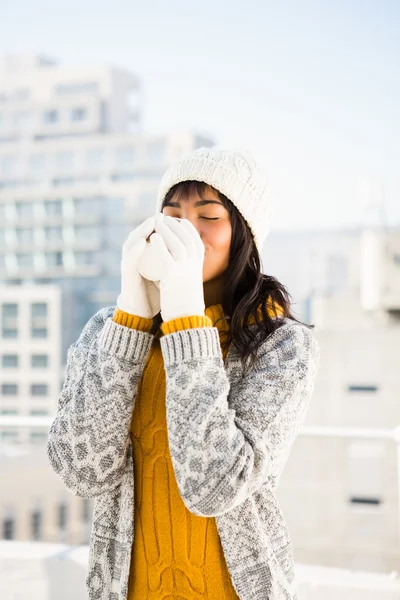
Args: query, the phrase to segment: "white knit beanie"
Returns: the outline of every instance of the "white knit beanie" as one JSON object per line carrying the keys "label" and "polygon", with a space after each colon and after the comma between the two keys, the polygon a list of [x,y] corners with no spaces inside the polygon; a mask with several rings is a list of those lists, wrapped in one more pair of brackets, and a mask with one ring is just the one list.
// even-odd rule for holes
{"label": "white knit beanie", "polygon": [[263,170],[260,164],[247,152],[242,152],[215,147],[210,148],[200,148],[172,164],[163,175],[159,188],[156,211],[160,213],[163,200],[169,191],[175,184],[189,180],[200,181],[212,186],[227,197],[240,212],[252,231],[259,252],[270,230],[271,204],[267,175]]}

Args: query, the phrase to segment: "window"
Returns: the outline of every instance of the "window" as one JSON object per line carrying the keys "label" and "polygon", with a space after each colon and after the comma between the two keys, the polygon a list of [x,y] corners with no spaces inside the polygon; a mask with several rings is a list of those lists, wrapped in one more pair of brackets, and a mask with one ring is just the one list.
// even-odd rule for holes
{"label": "window", "polygon": [[60,242],[62,241],[62,227],[60,226],[54,226],[50,227],[50,226],[44,228],[45,234],[45,238],[47,242],[53,242],[51,241]]}
{"label": "window", "polygon": [[2,337],[7,339],[16,338],[18,333],[17,325],[18,321],[18,304],[9,304],[7,303],[2,305]]}
{"label": "window", "polygon": [[348,391],[351,392],[377,392],[378,388],[376,385],[349,385],[348,387]]}
{"label": "window", "polygon": [[89,523],[91,519],[91,512],[90,507],[91,509],[90,500],[87,498],[83,498],[82,501],[82,521],[85,523]]}
{"label": "window", "polygon": [[0,163],[1,167],[1,174],[6,177],[7,177],[14,174],[16,170],[17,164],[17,156],[9,155],[11,156],[3,156]]}
{"label": "window", "polygon": [[29,218],[33,217],[34,211],[33,203],[31,202],[26,201],[22,201],[15,204],[17,212],[17,216],[20,218]]}
{"label": "window", "polygon": [[5,408],[7,409],[0,409],[0,414],[4,416],[17,416],[18,414],[18,410],[16,409],[9,409]]}
{"label": "window", "polygon": [[34,339],[43,339],[48,337],[48,331],[46,327],[36,327],[31,329],[31,338]]}
{"label": "window", "polygon": [[104,149],[98,148],[93,148],[88,150],[86,158],[86,163],[88,168],[96,168],[100,169],[104,167],[105,157],[106,154]]}
{"label": "window", "polygon": [[25,243],[29,244],[33,242],[34,237],[32,228],[28,228],[22,227],[16,229],[17,239],[20,244],[24,244]]}
{"label": "window", "polygon": [[0,244],[5,244],[6,239],[5,230],[6,229],[2,228],[0,230]]}
{"label": "window", "polygon": [[63,257],[62,252],[47,252],[46,254],[45,252],[46,266],[49,267],[55,267],[62,266],[63,264]]}
{"label": "window", "polygon": [[85,197],[81,198],[74,198],[74,208],[76,214],[89,214],[92,212],[97,212],[99,209],[99,199],[92,197]]}
{"label": "window", "polygon": [[3,519],[3,529],[2,536],[4,540],[13,540],[15,536],[15,523],[13,518],[11,517],[7,517]]}
{"label": "window", "polygon": [[72,169],[74,166],[74,162],[75,156],[73,152],[69,151],[62,151],[64,152],[59,152],[56,157],[56,164],[59,169]]}
{"label": "window", "polygon": [[81,94],[85,93],[92,94],[98,92],[98,82],[75,82],[77,83],[65,84],[60,84],[56,85],[55,90],[56,94],[59,95]]}
{"label": "window", "polygon": [[91,251],[77,251],[73,254],[75,254],[75,264],[78,265],[87,265],[94,264],[94,253]]}
{"label": "window", "polygon": [[1,386],[1,390],[2,396],[17,396],[18,392],[18,385],[13,383],[3,383]]}
{"label": "window", "polygon": [[31,384],[30,388],[30,392],[32,396],[47,396],[48,394],[48,384]]}
{"label": "window", "polygon": [[83,107],[77,107],[71,110],[71,120],[74,121],[82,121],[86,119],[88,115],[87,114],[87,109]]}
{"label": "window", "polygon": [[48,110],[50,111],[46,111],[43,115],[43,122],[46,124],[53,124],[57,122],[58,120],[58,112],[55,110]]}
{"label": "window", "polygon": [[133,168],[135,160],[135,151],[134,147],[130,146],[122,146],[117,148],[115,154],[115,163],[118,169],[121,166]]}
{"label": "window", "polygon": [[62,201],[60,200],[45,200],[44,203],[45,212],[46,216],[57,216],[62,215]]}
{"label": "window", "polygon": [[30,410],[30,415],[33,416],[47,416],[49,415],[49,411],[45,409],[34,409]]}
{"label": "window", "polygon": [[31,515],[31,519],[32,537],[33,540],[38,541],[42,539],[42,515],[40,511],[38,510],[34,510]]}
{"label": "window", "polygon": [[30,440],[32,444],[37,444],[35,443],[41,444],[47,441],[48,437],[48,433],[45,431],[34,431],[30,433]]}
{"label": "window", "polygon": [[58,507],[58,525],[59,529],[64,530],[66,529],[67,523],[67,511],[68,507],[65,503],[61,503]]}
{"label": "window", "polygon": [[1,439],[4,443],[17,444],[19,441],[19,435],[17,431],[13,430],[8,430],[6,431],[2,431],[0,434],[0,441]]}
{"label": "window", "polygon": [[33,170],[37,171],[41,171],[45,168],[46,164],[46,155],[37,153],[39,154],[30,155],[30,162],[29,160],[30,168]]}
{"label": "window", "polygon": [[36,354],[38,355],[32,355],[31,358],[31,367],[34,368],[47,368],[48,366],[48,355],[40,354]]}
{"label": "window", "polygon": [[47,311],[48,307],[47,303],[33,303],[31,306],[31,313],[32,317],[46,317],[48,313]]}
{"label": "window", "polygon": [[5,368],[18,368],[19,364],[19,356],[14,354],[4,354],[2,357],[2,367]]}
{"label": "window", "polygon": [[84,240],[82,241],[94,240],[98,238],[100,233],[98,227],[83,225],[75,225],[75,236],[76,240]]}
{"label": "window", "polygon": [[374,497],[351,497],[350,499],[350,503],[352,504],[365,505],[377,505],[381,504],[382,500],[380,498]]}
{"label": "window", "polygon": [[19,268],[32,268],[34,265],[34,259],[33,254],[29,253],[20,253],[18,254],[17,255],[17,263]]}

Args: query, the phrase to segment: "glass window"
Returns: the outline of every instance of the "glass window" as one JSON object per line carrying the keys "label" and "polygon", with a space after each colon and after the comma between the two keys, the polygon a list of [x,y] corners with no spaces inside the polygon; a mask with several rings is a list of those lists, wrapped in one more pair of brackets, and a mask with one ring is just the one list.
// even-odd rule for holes
{"label": "glass window", "polygon": [[78,83],[64,84],[59,84],[55,86],[55,90],[56,94],[61,95],[77,94],[88,93],[92,94],[98,91],[98,82],[76,82]]}
{"label": "glass window", "polygon": [[48,337],[48,331],[46,327],[32,327],[31,330],[31,337],[34,339],[43,339]]}
{"label": "glass window", "polygon": [[78,240],[93,240],[99,238],[99,229],[98,227],[82,225],[75,225],[75,238]]}
{"label": "glass window", "polygon": [[30,268],[34,267],[33,254],[29,253],[20,253],[16,255],[17,257],[17,263],[19,268]]}
{"label": "glass window", "polygon": [[71,110],[71,120],[74,121],[81,121],[87,119],[88,113],[87,109],[83,107],[76,107]]}
{"label": "glass window", "polygon": [[62,215],[62,201],[58,199],[56,200],[45,200],[44,202],[45,214],[48,216],[55,216]]}
{"label": "glass window", "polygon": [[2,305],[2,337],[9,339],[17,337],[18,317],[18,304],[6,303]]}
{"label": "glass window", "polygon": [[45,234],[45,238],[47,242],[55,241],[60,242],[62,241],[62,227],[60,226],[49,226],[44,228]]}
{"label": "glass window", "polygon": [[32,538],[34,541],[38,541],[42,539],[42,515],[41,511],[37,510],[36,510],[32,512],[31,517]]}
{"label": "glass window", "polygon": [[104,166],[105,158],[106,154],[104,149],[100,148],[92,148],[88,150],[86,157],[86,163],[89,168],[101,168]]}
{"label": "glass window", "polygon": [[74,167],[74,162],[75,156],[74,152],[68,151],[62,151],[64,152],[59,152],[56,157],[56,164],[58,168],[63,169],[70,169]]}
{"label": "glass window", "polygon": [[28,228],[22,227],[16,229],[17,239],[19,243],[32,243],[34,238],[33,232],[33,228]]}
{"label": "glass window", "polygon": [[10,409],[6,408],[7,409],[0,409],[0,414],[4,416],[17,416],[18,414],[18,410],[14,409]]}
{"label": "glass window", "polygon": [[32,431],[30,434],[30,439],[31,443],[35,444],[37,443],[41,444],[47,441],[48,437],[48,433],[45,431]]}
{"label": "glass window", "polygon": [[[7,517],[3,519],[3,527],[2,536],[4,540],[14,540],[15,534],[15,523],[13,518],[11,517]],[[4,434],[8,432],[3,432],[3,440],[4,438]]]}
{"label": "glass window", "polygon": [[31,367],[34,368],[47,368],[48,366],[48,355],[42,354],[38,354],[36,355],[32,355],[31,358]]}
{"label": "glass window", "polygon": [[23,110],[15,112],[14,117],[14,123],[18,130],[23,131],[27,131],[32,123],[32,115],[31,111],[27,110]]}
{"label": "glass window", "polygon": [[116,148],[115,155],[115,163],[117,168],[122,166],[127,167],[134,168],[135,156],[135,151],[134,147],[130,146],[123,146]]}
{"label": "glass window", "polygon": [[2,357],[2,367],[5,368],[17,368],[19,365],[19,356],[15,354],[4,354]]}
{"label": "glass window", "polygon": [[99,210],[100,206],[99,205],[99,199],[94,197],[83,197],[81,198],[74,198],[74,208],[76,214],[87,214],[94,211]]}
{"label": "glass window", "polygon": [[49,411],[46,409],[32,409],[29,414],[32,416],[47,416],[49,415]]}
{"label": "glass window", "polygon": [[68,508],[66,504],[65,503],[61,503],[58,507],[58,527],[63,530],[66,529],[67,523],[67,512]]}
{"label": "glass window", "polygon": [[22,202],[18,202],[14,205],[16,206],[17,214],[19,218],[28,218],[33,217],[34,211],[34,206],[32,202],[28,201],[20,201]]}
{"label": "glass window", "polygon": [[63,257],[62,252],[47,252],[45,253],[46,265],[48,267],[55,267],[62,266],[63,264]]}
{"label": "glass window", "polygon": [[30,162],[29,160],[30,167],[31,169],[40,171],[44,169],[46,165],[46,158],[47,158],[45,154],[41,154],[37,153],[39,154],[34,154],[30,156]]}
{"label": "glass window", "polygon": [[5,396],[17,396],[18,392],[18,385],[13,383],[3,383],[1,387],[2,395]]}
{"label": "glass window", "polygon": [[31,308],[31,313],[32,317],[47,317],[48,313],[48,304],[46,303],[32,303]]}
{"label": "glass window", "polygon": [[94,263],[94,253],[91,251],[77,251],[73,254],[75,254],[75,261],[76,265],[89,265]]}
{"label": "glass window", "polygon": [[3,156],[0,163],[1,167],[1,172],[3,176],[8,176],[14,174],[16,170],[17,162],[17,156]]}
{"label": "glass window", "polygon": [[87,523],[91,521],[91,504],[89,499],[87,498],[83,498],[82,501],[82,519],[84,523]]}
{"label": "glass window", "polygon": [[57,122],[58,120],[58,112],[55,110],[48,110],[50,111],[45,111],[43,115],[43,122],[46,124],[52,124]]}
{"label": "glass window", "polygon": [[46,384],[31,384],[30,388],[30,392],[32,396],[47,396],[48,394],[48,385]]}
{"label": "glass window", "polygon": [[17,317],[18,315],[18,305],[15,303],[5,303],[2,305],[2,309],[3,317]]}

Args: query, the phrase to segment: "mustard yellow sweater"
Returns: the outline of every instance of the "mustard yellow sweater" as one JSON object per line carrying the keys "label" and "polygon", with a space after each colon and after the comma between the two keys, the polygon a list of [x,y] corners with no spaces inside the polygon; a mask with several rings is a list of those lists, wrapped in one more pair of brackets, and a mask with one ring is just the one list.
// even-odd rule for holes
{"label": "mustard yellow sweater", "polygon": [[[133,413],[130,430],[133,450],[135,502],[134,511],[134,541],[131,558],[128,600],[238,600],[238,596],[234,590],[224,556],[216,524],[215,518],[206,518],[191,513],[186,507],[180,496],[169,451],[166,415],[166,384],[162,353],[159,338],[155,336],[141,379]],[[223,314],[222,305],[218,304],[205,309],[205,317],[195,316],[182,318],[162,323],[160,336],[186,328],[203,327],[217,327],[221,336],[230,327],[225,319],[215,323]],[[150,332],[152,320],[130,315],[116,308],[113,320],[124,326]],[[222,353],[225,359],[228,348]]]}

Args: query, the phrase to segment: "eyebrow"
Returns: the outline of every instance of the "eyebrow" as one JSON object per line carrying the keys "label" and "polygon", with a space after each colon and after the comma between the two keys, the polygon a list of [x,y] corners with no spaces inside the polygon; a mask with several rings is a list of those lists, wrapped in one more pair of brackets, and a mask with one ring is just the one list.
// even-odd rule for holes
{"label": "eyebrow", "polygon": [[[209,204],[216,204],[222,206],[224,205],[222,203],[215,200],[211,200],[203,199],[195,203],[195,207],[202,206]],[[180,208],[180,203],[178,202],[168,201],[163,203],[163,207],[168,206]]]}

